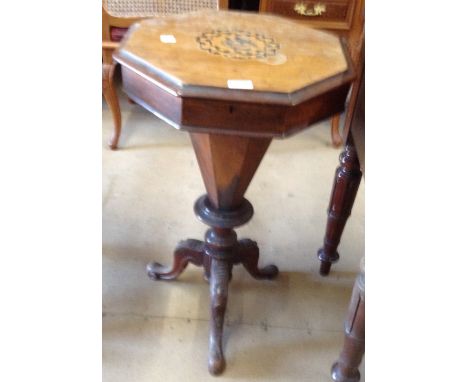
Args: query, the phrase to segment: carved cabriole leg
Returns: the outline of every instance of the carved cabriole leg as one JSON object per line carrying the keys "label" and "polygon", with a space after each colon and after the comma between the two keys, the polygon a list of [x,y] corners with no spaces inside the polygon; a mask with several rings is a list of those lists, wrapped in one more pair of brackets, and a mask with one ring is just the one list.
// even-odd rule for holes
{"label": "carved cabriole leg", "polygon": [[256,242],[249,239],[243,239],[239,241],[239,260],[252,277],[256,279],[271,279],[275,278],[278,274],[278,268],[274,265],[270,265],[260,269],[258,268],[259,256],[259,249]]}
{"label": "carved cabriole leg", "polygon": [[336,170],[334,183],[329,205],[326,232],[323,246],[318,252],[318,257],[321,262],[320,269],[320,273],[323,277],[329,274],[332,263],[338,261],[339,257],[337,250],[346,221],[350,215],[360,182],[362,174],[360,169],[356,151],[352,144],[348,143],[340,156],[340,165]]}
{"label": "carved cabriole leg", "polygon": [[340,121],[340,114],[336,114],[338,115],[334,115],[331,119],[331,137],[333,146],[337,148],[341,146],[343,143],[342,137],[341,137],[339,129]]}
{"label": "carved cabriole leg", "polygon": [[364,353],[365,347],[365,290],[364,271],[358,277],[355,283],[346,321],[345,324],[345,337],[343,349],[337,362],[332,367],[331,373],[333,381],[340,382],[358,382],[360,379],[360,373],[358,369]]}
{"label": "carved cabriole leg", "polygon": [[113,79],[116,65],[113,61],[113,64],[103,63],[103,94],[106,101],[111,111],[113,117],[114,127],[113,134],[108,143],[109,147],[113,150],[117,148],[118,143],[121,131],[121,115],[119,102],[117,93],[114,86]]}
{"label": "carved cabriole leg", "polygon": [[199,266],[204,265],[204,243],[198,240],[188,239],[190,240],[181,241],[174,252],[174,257],[172,269],[167,269],[157,262],[153,262],[147,265],[147,273],[150,278],[154,280],[162,279],[163,280],[172,280],[178,277],[183,271],[189,263]]}
{"label": "carved cabriole leg", "polygon": [[210,329],[208,367],[210,373],[214,375],[220,374],[225,368],[225,362],[222,345],[223,327],[225,313],[227,304],[228,292],[228,286],[232,265],[229,261],[213,258],[211,262],[210,292],[211,302],[211,310]]}
{"label": "carved cabriole leg", "polygon": [[[236,260],[236,250],[238,246],[237,235],[230,225],[229,221],[218,221],[218,224],[225,227],[213,227],[206,232],[205,237],[205,253],[210,259],[210,272],[209,276],[210,286],[211,308],[210,329],[208,363],[208,370],[213,375],[220,375],[224,370],[226,365],[223,353],[222,342],[224,318],[227,305],[228,293],[228,285],[232,275],[232,267]],[[212,225],[219,219],[223,220],[222,215],[210,205],[207,197],[202,197],[197,202],[195,206],[195,211],[198,217],[202,219],[205,223]],[[244,219],[250,219],[251,213],[244,214]],[[233,217],[227,220],[234,221]],[[239,209],[239,217],[242,213]]]}

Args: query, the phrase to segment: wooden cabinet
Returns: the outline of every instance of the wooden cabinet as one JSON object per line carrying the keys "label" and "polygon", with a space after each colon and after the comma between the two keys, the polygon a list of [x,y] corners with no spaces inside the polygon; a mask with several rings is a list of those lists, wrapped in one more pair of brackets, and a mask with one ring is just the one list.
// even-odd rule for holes
{"label": "wooden cabinet", "polygon": [[[260,0],[260,4],[259,11],[269,13],[286,16],[303,22],[315,28],[326,29],[339,35],[345,37],[352,60],[358,73],[362,64],[361,60],[363,47],[364,35],[364,0]],[[348,111],[346,115],[344,131],[349,131],[350,115]],[[355,105],[350,104],[349,111]],[[355,99],[352,93],[351,100]],[[333,124],[337,124],[336,118]]]}
{"label": "wooden cabinet", "polygon": [[260,0],[260,6],[259,11],[281,15],[301,21],[315,28],[326,29],[345,37],[347,41],[353,61],[356,65],[360,57],[364,32],[364,0],[321,0],[317,1],[313,0]]}
{"label": "wooden cabinet", "polygon": [[322,0],[318,1],[312,0],[261,0],[260,7],[260,11],[277,14],[303,21],[313,26],[318,28],[342,30],[350,30],[352,23],[353,13],[357,0]]}

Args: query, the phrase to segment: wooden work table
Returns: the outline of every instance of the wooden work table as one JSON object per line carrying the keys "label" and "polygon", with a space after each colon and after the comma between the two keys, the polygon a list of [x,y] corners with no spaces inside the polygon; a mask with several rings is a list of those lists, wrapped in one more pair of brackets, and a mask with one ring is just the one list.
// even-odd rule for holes
{"label": "wooden work table", "polygon": [[208,11],[198,13],[147,20],[133,26],[114,57],[122,66],[123,88],[132,99],[174,127],[189,132],[207,192],[196,201],[194,209],[197,217],[211,228],[206,232],[204,241],[191,239],[180,242],[175,251],[173,266],[168,269],[155,262],[148,265],[147,273],[154,280],[167,280],[176,278],[189,263],[203,267],[206,280],[210,281],[211,315],[208,370],[213,374],[220,374],[226,368],[222,345],[223,324],[228,295],[228,285],[233,264],[242,264],[254,278],[267,279],[277,276],[278,270],[274,265],[258,269],[259,249],[256,243],[249,239],[238,240],[234,227],[247,223],[253,215],[253,207],[243,196],[273,138],[284,138],[343,110],[347,94],[355,75],[349,56],[339,37],[306,27],[300,23],[276,16],[224,11],[216,12]]}

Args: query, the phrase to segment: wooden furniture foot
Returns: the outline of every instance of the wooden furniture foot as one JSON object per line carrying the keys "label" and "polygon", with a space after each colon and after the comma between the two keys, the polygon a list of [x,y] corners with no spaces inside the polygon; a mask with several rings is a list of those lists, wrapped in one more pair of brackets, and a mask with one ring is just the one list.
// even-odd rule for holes
{"label": "wooden furniture foot", "polygon": [[333,188],[328,209],[328,216],[326,230],[323,247],[319,249],[317,254],[320,261],[320,273],[323,277],[329,274],[332,263],[338,261],[339,257],[337,250],[345,224],[350,214],[355,199],[362,175],[359,165],[356,151],[351,141],[346,145],[345,149],[340,156],[340,165],[336,170]]}
{"label": "wooden furniture foot", "polygon": [[198,266],[204,265],[204,243],[198,240],[188,239],[190,240],[181,241],[174,252],[174,261],[171,269],[169,269],[156,262],[153,262],[147,265],[147,273],[150,278],[154,280],[172,280],[178,277],[185,269],[189,262]]}
{"label": "wooden furniture foot", "polygon": [[259,249],[257,243],[249,239],[244,239],[239,241],[239,261],[249,273],[250,275],[256,279],[271,279],[275,278],[278,274],[278,268],[274,265],[270,265],[263,268],[258,268],[259,254]]}
{"label": "wooden furniture foot", "polygon": [[103,63],[103,73],[102,88],[104,97],[111,111],[114,123],[114,127],[113,134],[108,143],[109,147],[113,150],[117,148],[120,135],[121,131],[121,114],[118,96],[114,86],[113,79],[114,74],[116,66],[116,63],[109,64]]}
{"label": "wooden furniture foot", "polygon": [[363,266],[361,267],[361,273],[356,280],[348,311],[348,316],[345,325],[345,336],[344,345],[338,361],[333,364],[331,372],[332,379],[337,382],[358,382],[360,379],[360,373],[358,369],[364,353],[365,347],[365,278]]}

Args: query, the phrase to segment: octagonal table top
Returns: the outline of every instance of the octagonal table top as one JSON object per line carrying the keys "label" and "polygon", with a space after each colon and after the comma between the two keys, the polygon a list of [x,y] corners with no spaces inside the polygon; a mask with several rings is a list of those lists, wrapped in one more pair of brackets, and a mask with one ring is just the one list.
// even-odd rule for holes
{"label": "octagonal table top", "polygon": [[268,101],[274,103],[294,105],[304,101],[325,87],[335,87],[351,80],[353,73],[347,53],[338,37],[281,17],[270,15],[228,11],[203,11],[184,15],[176,15],[144,20],[132,27],[114,57],[123,65],[129,66],[147,79],[155,82],[173,95],[190,96],[258,102]]}

